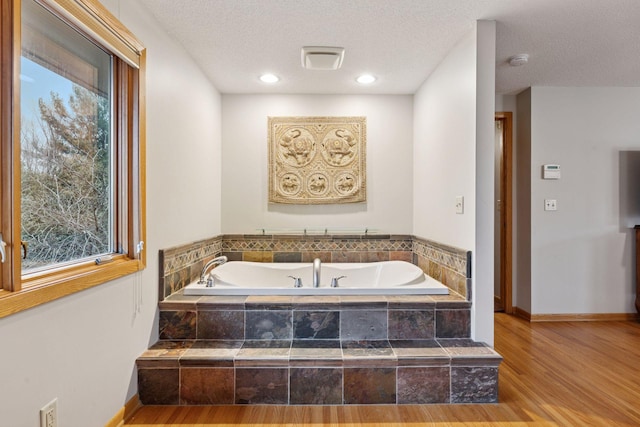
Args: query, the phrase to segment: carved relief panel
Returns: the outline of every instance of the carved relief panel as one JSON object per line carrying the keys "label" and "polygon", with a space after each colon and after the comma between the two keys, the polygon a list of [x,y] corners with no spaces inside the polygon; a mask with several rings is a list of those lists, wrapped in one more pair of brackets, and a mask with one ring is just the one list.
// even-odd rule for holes
{"label": "carved relief panel", "polygon": [[366,117],[268,117],[269,170],[269,202],[295,204],[324,204],[366,202]]}

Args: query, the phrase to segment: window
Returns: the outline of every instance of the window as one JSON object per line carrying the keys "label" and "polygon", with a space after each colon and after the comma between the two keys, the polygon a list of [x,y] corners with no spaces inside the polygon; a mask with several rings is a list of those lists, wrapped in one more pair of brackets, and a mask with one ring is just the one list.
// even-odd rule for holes
{"label": "window", "polygon": [[3,260],[1,264],[0,317],[25,309],[142,269],[145,265],[144,240],[144,96],[144,48],[119,22],[94,0],[2,0],[2,73],[1,96],[0,204]]}

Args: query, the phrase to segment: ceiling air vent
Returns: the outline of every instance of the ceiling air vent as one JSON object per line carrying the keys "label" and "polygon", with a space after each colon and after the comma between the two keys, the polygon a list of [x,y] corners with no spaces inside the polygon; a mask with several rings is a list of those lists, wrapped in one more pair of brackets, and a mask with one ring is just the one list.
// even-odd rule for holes
{"label": "ceiling air vent", "polygon": [[303,67],[312,70],[336,70],[341,67],[344,55],[344,48],[340,47],[331,47],[307,46],[302,48],[301,58]]}

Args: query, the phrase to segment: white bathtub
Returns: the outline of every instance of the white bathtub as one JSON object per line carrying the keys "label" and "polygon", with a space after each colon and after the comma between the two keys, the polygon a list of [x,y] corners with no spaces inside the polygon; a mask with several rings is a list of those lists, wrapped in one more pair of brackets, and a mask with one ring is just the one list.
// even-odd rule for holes
{"label": "white bathtub", "polygon": [[[194,282],[185,287],[184,295],[372,295],[449,294],[448,288],[438,281],[424,274],[420,268],[408,262],[400,261],[388,261],[369,263],[329,263],[321,265],[320,286],[315,289],[312,285],[312,263],[265,263],[232,261],[221,265],[212,270],[215,284],[211,287]],[[290,276],[302,278],[303,287],[294,288],[294,280]],[[331,279],[343,276],[339,281],[339,287],[330,287]]]}

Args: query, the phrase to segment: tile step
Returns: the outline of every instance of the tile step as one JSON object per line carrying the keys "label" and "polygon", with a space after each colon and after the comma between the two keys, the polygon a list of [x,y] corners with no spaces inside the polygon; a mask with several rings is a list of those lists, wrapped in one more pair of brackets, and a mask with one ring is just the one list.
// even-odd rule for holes
{"label": "tile step", "polygon": [[351,341],[325,340],[225,340],[159,341],[137,359],[139,394],[143,404],[191,405],[198,404],[319,404],[323,405],[352,404],[492,403],[497,401],[498,367],[502,360],[501,356],[485,344],[468,339],[439,339],[435,340],[373,340]]}

